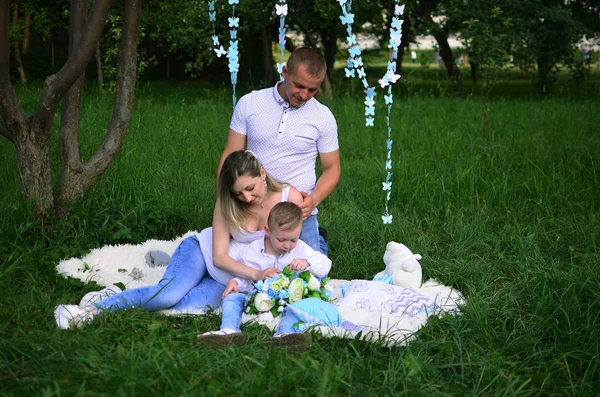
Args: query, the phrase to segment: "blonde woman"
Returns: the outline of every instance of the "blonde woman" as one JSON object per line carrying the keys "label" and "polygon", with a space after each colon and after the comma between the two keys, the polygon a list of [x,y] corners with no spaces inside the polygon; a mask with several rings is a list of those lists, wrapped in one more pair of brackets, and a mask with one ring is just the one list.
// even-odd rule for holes
{"label": "blonde woman", "polygon": [[274,268],[259,270],[244,265],[238,261],[240,253],[245,246],[255,240],[264,238],[264,231],[271,208],[279,202],[290,201],[300,205],[303,196],[294,187],[280,183],[269,176],[256,156],[251,151],[237,151],[230,154],[224,161],[219,175],[218,196],[213,218],[213,226],[185,239],[173,253],[162,279],[158,284],[124,291],[115,294],[115,288],[111,286],[93,296],[87,295],[79,305],[59,305],[54,313],[58,328],[78,327],[90,321],[101,312],[138,307],[152,311],[166,309],[181,311],[196,309],[218,308],[226,285],[235,276],[257,281],[273,276],[280,271]]}

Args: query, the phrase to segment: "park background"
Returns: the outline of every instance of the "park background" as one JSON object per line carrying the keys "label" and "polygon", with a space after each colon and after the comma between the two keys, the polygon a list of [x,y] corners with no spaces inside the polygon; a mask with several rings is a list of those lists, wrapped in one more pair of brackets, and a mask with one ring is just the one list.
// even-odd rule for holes
{"label": "park background", "polygon": [[[214,203],[214,178],[232,110],[227,62],[212,52],[206,1],[145,2],[143,6],[137,54],[137,81],[127,136],[107,171],[82,197],[68,203],[64,212],[40,211],[34,202],[24,202],[15,145],[8,139],[0,139],[0,395],[240,395],[597,395],[600,388],[599,272],[600,248],[599,104],[600,84],[594,33],[599,31],[598,6],[595,2],[512,1],[507,3],[432,1],[408,2],[398,70],[403,77],[393,86],[394,100],[391,117],[394,167],[390,212],[395,218],[391,225],[382,225],[385,197],[380,185],[385,177],[385,107],[378,103],[374,129],[365,127],[362,85],[343,76],[348,51],[336,1],[291,1],[286,25],[308,44],[320,47],[333,67],[320,98],[338,118],[343,176],[335,192],[322,204],[319,219],[328,232],[334,278],[367,280],[383,268],[382,257],[387,241],[398,240],[423,256],[424,279],[433,278],[464,293],[467,303],[460,315],[431,320],[406,347],[391,347],[358,341],[314,336],[314,347],[301,353],[267,347],[269,331],[259,326],[246,327],[247,345],[235,349],[201,350],[194,346],[195,334],[219,327],[218,315],[173,318],[140,311],[111,313],[78,330],[57,330],[51,313],[59,303],[76,303],[84,293],[100,287],[56,275],[55,266],[61,259],[83,256],[92,249],[109,244],[138,243],[152,238],[167,240],[210,225]],[[24,112],[35,113],[46,76],[59,71],[68,56],[69,2],[11,1],[10,52],[0,51],[0,60],[10,62],[10,74],[0,74],[3,94],[13,89]],[[117,54],[125,3],[114,3],[103,29],[96,56],[87,67],[80,113],[79,148],[82,160],[89,159],[105,137],[119,84]],[[277,78],[275,63],[280,63],[274,2],[242,2],[237,9],[240,20],[240,69],[237,95],[272,84]],[[393,1],[356,2],[355,32],[377,38],[378,45],[362,54],[372,84],[385,73],[388,58],[387,39]],[[60,111],[53,117],[48,141],[55,194],[61,166]],[[410,50],[421,35],[432,35],[449,62],[435,63],[435,49],[418,49],[417,63],[410,62]],[[227,31],[228,3],[219,2],[216,29],[222,37]],[[480,64],[463,66],[455,62],[461,53]],[[452,36],[462,38],[465,48],[444,46]],[[301,43],[290,33],[285,54]],[[0,129],[5,136],[7,117],[2,113]],[[584,59],[586,42],[591,47],[589,64]]]}

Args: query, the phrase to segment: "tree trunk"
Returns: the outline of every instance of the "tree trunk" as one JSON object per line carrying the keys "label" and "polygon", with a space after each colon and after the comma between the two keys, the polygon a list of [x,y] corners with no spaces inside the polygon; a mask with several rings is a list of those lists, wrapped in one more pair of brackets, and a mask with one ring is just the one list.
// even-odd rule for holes
{"label": "tree trunk", "polygon": [[276,80],[275,75],[273,57],[273,51],[270,31],[272,28],[269,24],[269,18],[266,13],[263,22],[263,26],[261,30],[263,53],[263,69],[264,77],[263,86],[270,86],[274,84]]}
{"label": "tree trunk", "polygon": [[328,33],[328,31],[321,31],[321,34],[320,34],[324,50],[324,56],[326,64],[327,70],[327,77],[329,82],[333,82],[335,61],[337,50],[337,40],[335,36],[331,37]]}
{"label": "tree trunk", "polygon": [[[78,135],[80,123],[80,111],[85,71],[76,81],[66,94],[63,101],[59,138],[59,150],[61,163],[59,177],[59,187],[55,203],[55,212],[58,219],[66,217],[68,198],[74,184],[83,171],[83,166],[79,156]],[[69,52],[69,57],[72,56],[78,45],[85,27],[85,21],[87,13],[87,3],[83,1],[72,1],[70,11]],[[98,62],[98,44],[95,53]]]}
{"label": "tree trunk", "polygon": [[100,46],[100,42],[98,42],[95,54],[96,65],[97,71],[97,79],[99,90],[99,91],[103,92],[103,69],[101,53]]}
{"label": "tree trunk", "polygon": [[478,66],[476,62],[473,62],[472,60],[468,63],[470,63],[471,69],[471,77],[474,84],[477,84],[478,80]]}
{"label": "tree trunk", "polygon": [[81,198],[89,189],[103,174],[117,155],[126,136],[133,103],[133,96],[136,83],[137,61],[137,42],[141,9],[141,0],[126,0],[124,6],[124,15],[121,41],[119,45],[119,55],[117,64],[116,89],[115,100],[111,122],[100,146],[85,164],[81,164],[77,139],[80,107],[80,94],[73,88],[70,92],[65,103],[67,109],[63,114],[67,119],[65,123],[65,130],[64,151],[61,147],[61,178],[57,200],[58,216],[64,216],[66,206],[73,200]]}
{"label": "tree trunk", "polygon": [[440,55],[446,67],[448,75],[452,82],[453,83],[455,95],[458,97],[463,97],[463,87],[462,76],[459,69],[455,63],[453,54],[448,42],[446,33],[441,31],[434,32],[434,36],[440,48]]}
{"label": "tree trunk", "polygon": [[[27,79],[25,71],[23,67],[21,53],[21,41],[15,40],[13,44],[14,54],[16,64],[21,83],[26,83]],[[19,1],[16,1],[13,6],[12,23],[13,27],[18,25]]]}
{"label": "tree trunk", "polygon": [[24,17],[24,29],[23,33],[22,54],[24,55],[28,54],[29,50],[31,35],[31,11],[27,10]]}
{"label": "tree trunk", "polygon": [[17,156],[21,186],[22,197],[23,201],[33,204],[36,215],[40,216],[47,210],[53,207],[53,193],[49,143],[48,141],[49,135],[42,131],[29,130],[16,131],[15,147]]}
{"label": "tree trunk", "polygon": [[[0,132],[15,144],[21,180],[22,195],[24,200],[33,202],[36,215],[40,216],[54,207],[50,158],[49,139],[52,125],[58,104],[61,99],[84,71],[94,52],[95,46],[101,35],[110,7],[110,0],[95,0],[84,33],[77,49],[58,72],[46,79],[34,116],[26,115],[18,102],[10,81],[9,67],[10,63],[10,44],[8,28],[10,15],[9,0],[0,0],[0,115],[4,121],[6,132],[0,127]],[[79,2],[85,3],[87,0],[72,0],[72,4]]]}

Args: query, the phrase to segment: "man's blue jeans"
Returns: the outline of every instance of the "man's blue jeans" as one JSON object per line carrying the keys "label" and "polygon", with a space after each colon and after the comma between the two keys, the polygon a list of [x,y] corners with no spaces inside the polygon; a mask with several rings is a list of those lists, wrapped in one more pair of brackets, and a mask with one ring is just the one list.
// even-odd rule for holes
{"label": "man's blue jeans", "polygon": [[319,233],[319,226],[316,214],[311,216],[304,220],[301,234],[299,238],[316,251],[318,251],[326,255],[328,254],[328,248],[327,244],[324,239]]}

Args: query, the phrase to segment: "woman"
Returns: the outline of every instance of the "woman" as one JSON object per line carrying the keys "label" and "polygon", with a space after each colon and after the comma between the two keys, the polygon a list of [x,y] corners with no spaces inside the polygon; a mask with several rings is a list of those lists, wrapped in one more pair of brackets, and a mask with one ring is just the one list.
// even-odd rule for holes
{"label": "woman", "polygon": [[298,204],[303,201],[300,192],[292,186],[282,184],[269,176],[255,155],[249,151],[238,151],[230,154],[224,162],[219,176],[218,195],[213,218],[213,227],[205,229],[200,233],[185,239],[176,249],[160,282],[155,285],[128,290],[114,294],[114,289],[109,288],[97,292],[95,296],[86,296],[80,305],[59,305],[54,313],[59,328],[78,327],[90,321],[102,311],[141,307],[150,311],[168,309],[179,311],[197,309],[218,308],[226,283],[235,276],[257,281],[270,277],[279,272],[273,268],[262,271],[246,266],[237,261],[239,253],[245,245],[264,236],[264,229],[271,208],[280,201],[290,201]]}

